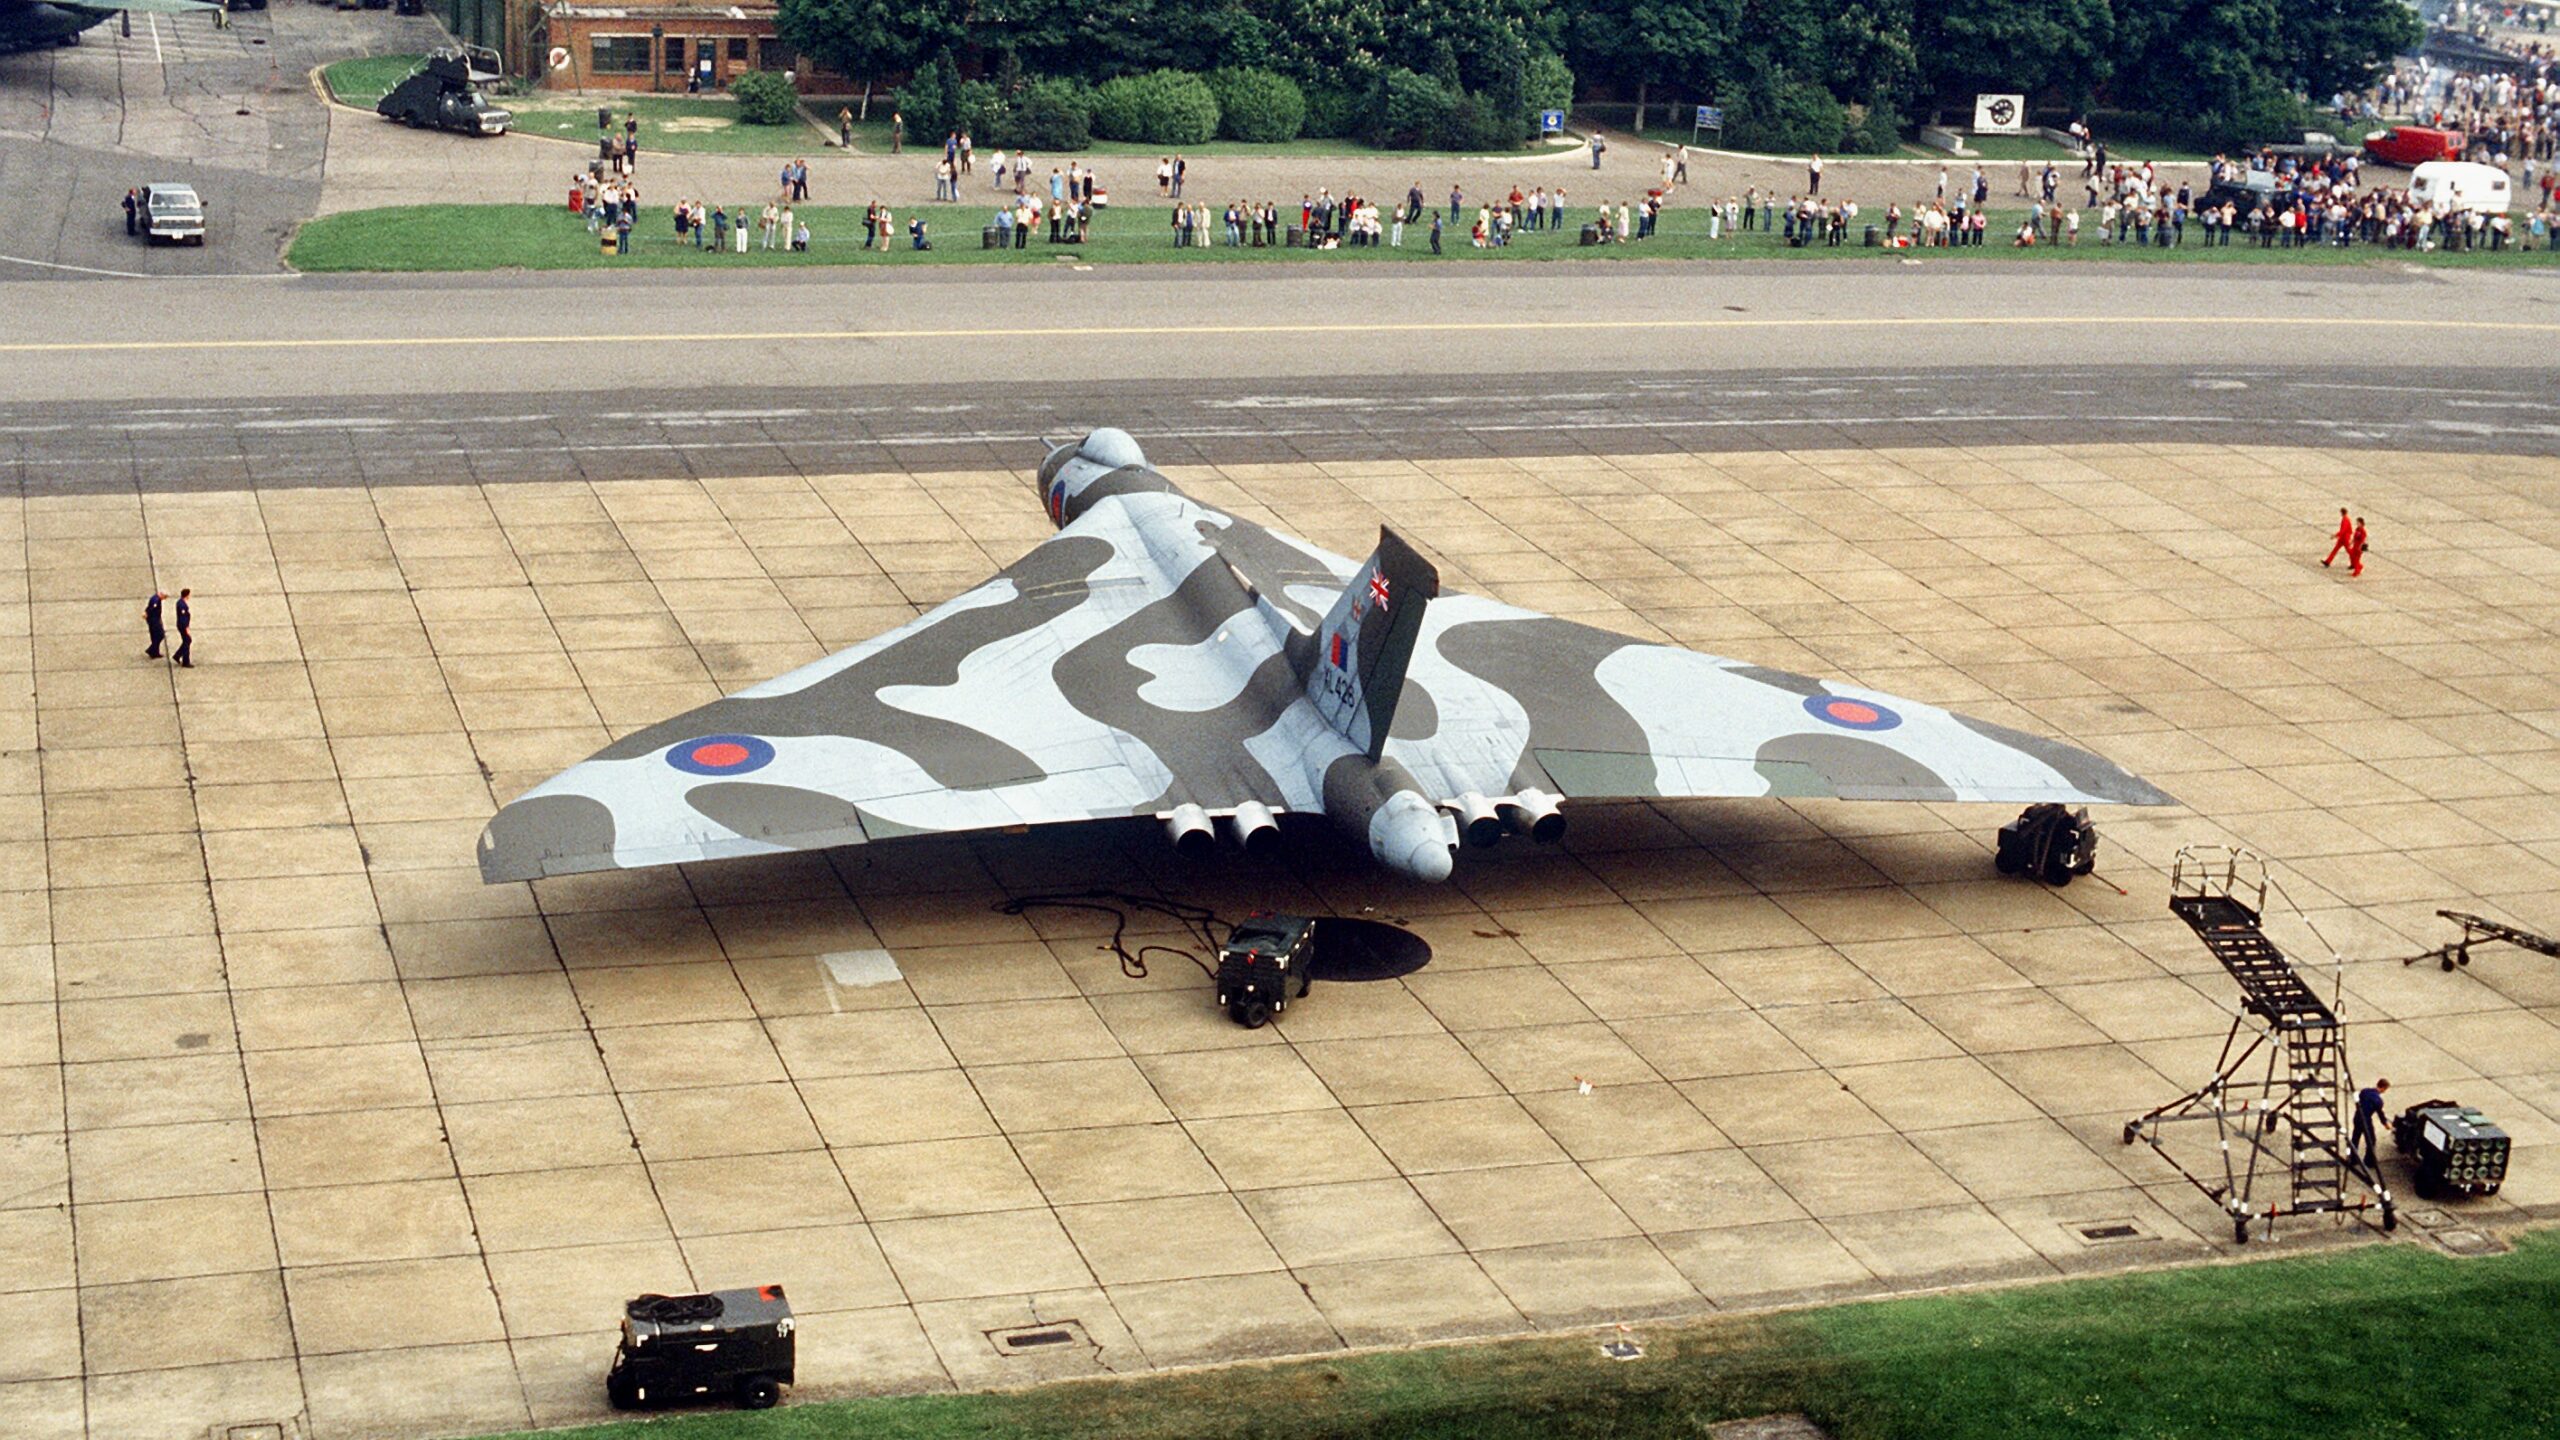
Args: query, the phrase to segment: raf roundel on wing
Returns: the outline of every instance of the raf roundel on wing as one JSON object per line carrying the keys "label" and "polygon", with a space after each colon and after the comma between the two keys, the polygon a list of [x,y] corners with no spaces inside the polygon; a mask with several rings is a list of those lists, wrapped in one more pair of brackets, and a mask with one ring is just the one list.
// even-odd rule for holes
{"label": "raf roundel on wing", "polygon": [[1804,708],[1812,716],[1834,726],[1859,731],[1884,731],[1899,727],[1903,718],[1890,708],[1874,702],[1827,694],[1817,694],[1804,699]]}
{"label": "raf roundel on wing", "polygon": [[667,753],[668,763],[680,771],[710,777],[730,777],[760,770],[775,758],[775,749],[768,741],[749,735],[725,734],[707,736],[675,745]]}

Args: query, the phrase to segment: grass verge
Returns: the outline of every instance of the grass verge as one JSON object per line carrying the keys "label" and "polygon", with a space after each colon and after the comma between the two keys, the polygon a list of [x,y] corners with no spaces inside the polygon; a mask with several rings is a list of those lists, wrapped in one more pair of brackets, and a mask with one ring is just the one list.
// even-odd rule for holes
{"label": "grass verge", "polygon": [[332,98],[341,104],[371,110],[388,91],[400,83],[423,62],[424,56],[415,54],[394,54],[347,59],[330,64],[323,69],[322,78]]}
{"label": "grass verge", "polygon": [[827,148],[823,140],[796,117],[782,125],[753,125],[740,122],[736,105],[727,99],[649,95],[602,95],[538,91],[501,100],[514,115],[516,133],[568,140],[591,148],[599,134],[595,121],[599,105],[612,109],[618,131],[625,114],[636,114],[640,121],[639,137],[643,159],[653,152],[728,155],[810,156]]}
{"label": "grass verge", "polygon": [[2506,1256],[2458,1261],[2413,1244],[2369,1245],[2339,1253],[1644,1328],[1641,1361],[1604,1360],[1588,1335],[1366,1354],[1013,1391],[801,1405],[759,1415],[711,1411],[555,1433],[555,1440],[946,1440],[997,1435],[1037,1440],[1166,1440],[1183,1435],[1248,1434],[1263,1440],[1648,1440],[1698,1436],[1716,1419],[1801,1409],[1844,1440],[2069,1440],[2123,1437],[2336,1435],[2364,1440],[2522,1440],[2560,1433],[2560,1355],[2547,1330],[2560,1298],[2560,1233],[2537,1232]]}
{"label": "grass verge", "polygon": [[[1666,211],[1662,232],[1650,240],[1592,248],[1577,245],[1578,225],[1590,207],[1574,211],[1577,229],[1524,233],[1503,249],[1474,250],[1461,226],[1448,229],[1443,256],[1430,255],[1426,226],[1408,226],[1404,247],[1323,251],[1240,247],[1172,248],[1166,206],[1115,206],[1098,221],[1092,241],[1080,247],[1049,246],[1037,233],[1025,250],[986,251],[978,232],[993,212],[987,206],[964,202],[897,208],[900,235],[889,253],[862,250],[860,207],[808,206],[798,212],[813,233],[810,252],[719,253],[677,244],[665,205],[645,207],[628,257],[606,257],[581,221],[557,207],[533,205],[410,206],[346,212],[309,221],[288,248],[287,263],[304,271],[462,272],[514,268],[538,270],[657,267],[743,268],[845,265],[1053,264],[1066,257],[1085,263],[1373,265],[1472,263],[1490,258],[1514,260],[1818,259],[1965,264],[2005,258],[2057,263],[2109,260],[2176,265],[2414,263],[2452,268],[2548,265],[2557,257],[2551,251],[2423,255],[2370,248],[2261,249],[2237,236],[2228,247],[2203,248],[2198,228],[2190,226],[2187,247],[2174,249],[2098,244],[2093,217],[2079,247],[2017,249],[2007,243],[2024,212],[1993,212],[1990,244],[1977,248],[1907,251],[1870,250],[1861,246],[1789,248],[1765,230],[1709,240],[1699,210]],[[902,226],[916,212],[928,219],[937,248],[921,253],[909,250]]]}

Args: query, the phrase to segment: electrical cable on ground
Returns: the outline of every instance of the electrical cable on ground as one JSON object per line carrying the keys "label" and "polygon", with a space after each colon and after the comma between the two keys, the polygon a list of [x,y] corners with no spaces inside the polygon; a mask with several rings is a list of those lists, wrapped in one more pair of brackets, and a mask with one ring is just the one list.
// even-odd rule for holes
{"label": "electrical cable on ground", "polygon": [[[1214,981],[1217,973],[1205,956],[1217,954],[1221,947],[1220,930],[1231,928],[1213,911],[1205,907],[1101,888],[1077,892],[1058,892],[1017,897],[994,906],[997,913],[1018,917],[1033,909],[1079,910],[1111,916],[1114,928],[1109,939],[1098,947],[1114,954],[1126,978],[1148,979],[1147,956],[1159,953],[1182,956]],[[1132,952],[1126,942],[1126,933],[1133,912],[1159,915],[1177,922],[1198,946],[1198,951],[1173,944],[1145,943]]]}

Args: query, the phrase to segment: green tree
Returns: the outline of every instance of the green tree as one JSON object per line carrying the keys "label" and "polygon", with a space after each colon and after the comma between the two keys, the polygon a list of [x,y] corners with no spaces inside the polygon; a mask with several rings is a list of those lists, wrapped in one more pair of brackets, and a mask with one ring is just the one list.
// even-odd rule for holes
{"label": "green tree", "polygon": [[962,100],[960,76],[952,52],[946,46],[929,62],[916,70],[898,92],[898,102],[911,135],[930,143],[959,127]]}
{"label": "green tree", "polygon": [[2128,108],[2171,118],[2197,142],[2222,147],[2278,137],[2255,132],[2285,114],[2291,103],[2281,82],[2281,15],[2276,0],[2121,0],[2118,15],[2124,55],[2111,94]]}
{"label": "green tree", "polygon": [[2282,49],[2285,81],[2316,100],[2369,86],[2397,55],[2414,51],[2423,38],[2423,28],[2415,12],[2401,0],[2289,0],[2282,10]]}
{"label": "green tree", "polygon": [[1576,71],[1617,86],[1644,109],[1660,89],[1677,93],[1678,98],[1712,100],[1732,58],[1743,13],[1742,0],[1604,0],[1574,10],[1569,31]]}
{"label": "green tree", "polygon": [[777,0],[776,33],[786,45],[826,67],[862,81],[883,80],[911,70],[938,49],[958,42],[963,37],[967,0]]}
{"label": "green tree", "polygon": [[1965,110],[1977,92],[2059,92],[2083,104],[2106,75],[2117,23],[2111,0],[1936,0],[1916,7],[1913,39],[1920,61],[1920,90],[1936,107]]}

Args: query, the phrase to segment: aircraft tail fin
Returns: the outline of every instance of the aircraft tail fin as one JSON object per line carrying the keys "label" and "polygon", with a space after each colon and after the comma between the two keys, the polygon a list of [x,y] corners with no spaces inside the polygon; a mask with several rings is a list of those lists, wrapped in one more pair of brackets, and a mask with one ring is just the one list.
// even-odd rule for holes
{"label": "aircraft tail fin", "polygon": [[1316,654],[1306,682],[1311,699],[1330,724],[1375,759],[1382,755],[1428,603],[1438,594],[1437,569],[1390,530],[1381,529],[1378,548],[1354,576],[1316,631]]}

